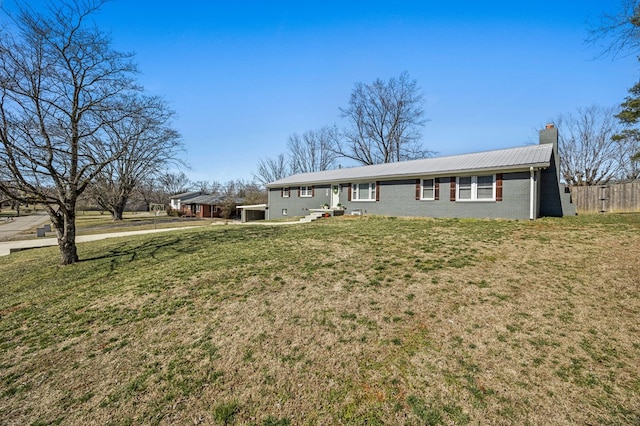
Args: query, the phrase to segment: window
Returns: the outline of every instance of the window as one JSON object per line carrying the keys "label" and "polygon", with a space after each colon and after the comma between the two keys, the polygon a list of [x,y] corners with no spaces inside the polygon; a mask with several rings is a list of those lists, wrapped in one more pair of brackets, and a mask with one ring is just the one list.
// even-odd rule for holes
{"label": "window", "polygon": [[421,195],[420,199],[425,200],[434,200],[435,191],[434,180],[435,179],[424,179],[422,180],[421,189]]}
{"label": "window", "polygon": [[476,176],[460,177],[456,178],[456,200],[461,201],[496,201],[496,182],[495,175],[485,175],[483,176]]}
{"label": "window", "polygon": [[476,180],[477,188],[476,195],[477,199],[489,199],[494,200],[494,176],[490,175],[488,176],[477,176]]}
{"label": "window", "polygon": [[286,188],[282,188],[282,192],[281,195],[283,198],[287,198],[290,197],[290,188],[288,187],[284,187]]}
{"label": "window", "polygon": [[287,216],[288,214],[288,212],[286,208],[284,209],[282,209],[282,214],[283,216]]}
{"label": "window", "polygon": [[458,189],[458,193],[457,200],[472,200],[472,177],[462,177],[458,179],[458,183],[457,187]]}
{"label": "window", "polygon": [[440,178],[430,178],[428,179],[416,179],[415,190],[415,200],[427,200],[432,201],[439,200]]}
{"label": "window", "polygon": [[301,185],[299,195],[300,193],[300,197],[312,197],[313,195],[313,187],[311,186],[302,186]]}
{"label": "window", "polygon": [[352,194],[351,201],[376,201],[376,182],[371,182],[369,183],[361,183],[352,185]]}

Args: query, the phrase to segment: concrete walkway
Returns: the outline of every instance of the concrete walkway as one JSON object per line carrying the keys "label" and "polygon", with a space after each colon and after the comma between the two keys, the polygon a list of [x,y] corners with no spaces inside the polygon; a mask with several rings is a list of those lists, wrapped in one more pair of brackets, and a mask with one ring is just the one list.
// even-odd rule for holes
{"label": "concrete walkway", "polygon": [[[34,248],[37,248],[51,246],[58,246],[57,238],[38,238],[40,239],[0,242],[0,256],[5,256],[11,254],[11,252]],[[160,229],[118,232],[103,234],[86,235],[76,236],[76,243],[95,241],[110,238],[139,235],[153,233],[191,229],[195,228],[197,226],[191,226],[187,227],[167,228]]]}
{"label": "concrete walkway", "polygon": [[[0,229],[6,233],[0,239],[10,237],[31,229],[49,221],[49,216],[45,213],[16,218],[8,223],[0,225]],[[52,246],[58,246],[57,238],[37,238],[39,239],[20,240],[0,242],[0,256],[6,256],[13,252],[28,249]],[[211,225],[197,225],[195,226],[188,226],[147,230],[129,231],[76,236],[76,243],[95,241],[104,239],[155,233],[188,229]],[[234,221],[232,222],[215,222],[211,224],[216,226],[225,225],[256,225],[271,226],[290,225],[304,223],[300,221],[276,222],[254,222],[242,223]]]}

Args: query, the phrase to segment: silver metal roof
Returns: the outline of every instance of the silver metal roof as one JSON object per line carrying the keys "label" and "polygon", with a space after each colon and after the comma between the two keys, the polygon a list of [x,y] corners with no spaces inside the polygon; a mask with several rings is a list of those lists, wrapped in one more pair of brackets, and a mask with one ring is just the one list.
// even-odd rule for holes
{"label": "silver metal roof", "polygon": [[[217,195],[209,195],[205,194],[201,195],[191,198],[186,199],[188,200],[182,200],[184,204],[198,204],[205,205],[203,204],[212,205],[221,204],[226,201],[226,197]],[[241,198],[232,198],[233,202],[237,204],[242,203],[244,200]]]}
{"label": "silver metal roof", "polygon": [[170,199],[180,199],[185,200],[191,198],[193,198],[202,194],[202,192],[196,191],[191,191],[187,192],[176,194],[170,197]]}
{"label": "silver metal roof", "polygon": [[444,176],[455,173],[469,173],[487,171],[513,170],[544,167],[549,167],[553,148],[553,144],[541,144],[505,149],[458,155],[382,164],[338,169],[293,175],[267,184],[267,187],[276,187],[305,184],[335,183],[339,182],[346,183],[360,180],[375,179],[395,179],[424,176]]}
{"label": "silver metal roof", "polygon": [[222,202],[222,200],[219,196],[205,195],[200,195],[195,197],[184,200],[183,201],[184,204],[217,204]]}

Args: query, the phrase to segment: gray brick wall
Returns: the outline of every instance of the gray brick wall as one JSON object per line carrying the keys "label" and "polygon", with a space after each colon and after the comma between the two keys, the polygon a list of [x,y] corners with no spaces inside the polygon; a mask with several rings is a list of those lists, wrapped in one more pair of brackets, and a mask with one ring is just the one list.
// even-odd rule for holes
{"label": "gray brick wall", "polygon": [[565,185],[560,183],[557,170],[557,161],[555,161],[555,152],[552,158],[550,167],[542,171],[541,176],[540,211],[540,216],[552,216],[559,217],[576,214],[576,209],[575,204],[571,203],[571,194],[565,191]]}
{"label": "gray brick wall", "polygon": [[[330,185],[314,185],[313,197],[300,197],[298,194],[298,187],[290,187],[290,196],[286,198],[281,197],[281,188],[274,188],[269,190],[268,195],[268,210],[267,217],[270,219],[277,219],[285,217],[296,217],[308,215],[308,208],[320,208],[325,203],[330,204]],[[282,209],[287,209],[287,216],[282,215]]]}
{"label": "gray brick wall", "polygon": [[[397,216],[449,217],[466,218],[492,218],[529,219],[529,173],[525,172],[503,173],[503,201],[483,202],[450,201],[450,177],[440,177],[440,200],[424,201],[415,199],[415,179],[388,181],[380,181],[380,201],[348,201],[348,183],[340,185],[340,203],[347,207],[347,214],[358,208],[366,214]],[[274,188],[269,190],[269,219],[283,218],[282,209],[287,209],[288,216],[302,216],[307,214],[309,208],[319,208],[325,203],[330,204],[330,185],[315,186],[314,198],[299,198],[297,186],[290,189],[290,198],[282,198],[280,188]]]}

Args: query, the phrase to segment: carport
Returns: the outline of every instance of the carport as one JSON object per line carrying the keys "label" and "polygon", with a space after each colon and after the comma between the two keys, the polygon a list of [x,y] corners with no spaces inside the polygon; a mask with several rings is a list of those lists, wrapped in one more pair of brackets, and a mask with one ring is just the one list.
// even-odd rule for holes
{"label": "carport", "polygon": [[251,221],[264,220],[266,216],[267,204],[258,204],[254,205],[250,205],[236,206],[241,212],[241,222],[244,223]]}

